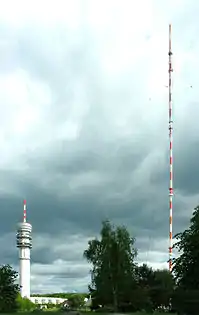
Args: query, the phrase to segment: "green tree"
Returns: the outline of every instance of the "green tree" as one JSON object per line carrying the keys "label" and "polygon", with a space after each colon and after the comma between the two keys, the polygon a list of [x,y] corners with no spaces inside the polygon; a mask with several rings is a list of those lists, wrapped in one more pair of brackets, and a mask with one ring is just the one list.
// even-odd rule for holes
{"label": "green tree", "polygon": [[142,265],[137,267],[137,271],[138,285],[141,287],[147,288],[151,287],[154,283],[154,273],[153,269],[146,264],[144,264]]}
{"label": "green tree", "polygon": [[89,241],[88,245],[88,249],[84,251],[84,257],[92,264],[91,279],[91,293],[95,292],[94,296],[98,303],[104,305],[112,305],[114,310],[117,311],[123,301],[129,300],[130,290],[132,287],[135,270],[135,265],[134,260],[137,254],[137,252],[134,245],[135,241],[124,226],[119,226],[115,228],[109,221],[104,221],[102,227],[100,235],[102,238]]}
{"label": "green tree", "polygon": [[150,289],[146,287],[141,287],[137,286],[132,292],[131,303],[131,307],[129,310],[129,311],[134,312],[138,312],[138,311],[142,312],[143,310],[147,313],[152,313],[153,309],[152,300],[151,302],[150,293]]}
{"label": "green tree", "polygon": [[154,310],[155,309],[159,307],[170,307],[171,300],[174,288],[174,284],[175,284],[173,276],[169,270],[165,269],[163,270],[155,270],[154,273],[154,279],[150,289],[150,295]]}
{"label": "green tree", "polygon": [[[171,273],[167,269],[163,270],[154,270],[145,263],[137,268],[138,280],[138,284],[140,300],[141,300],[144,306],[145,304],[149,310],[150,306],[154,310],[160,307],[169,307],[170,305],[174,287],[174,279]],[[142,301],[141,299],[142,296]]]}
{"label": "green tree", "polygon": [[190,221],[190,226],[183,233],[179,233],[175,236],[176,242],[174,246],[178,251],[179,257],[174,260],[173,267],[173,272],[177,282],[178,286],[179,287],[194,290],[199,290],[199,231],[199,206],[194,209],[193,215]]}
{"label": "green tree", "polygon": [[16,271],[14,271],[10,265],[4,265],[0,266],[0,312],[3,313],[12,312],[16,310],[17,308],[17,301],[16,301],[19,290],[19,286],[15,283],[18,275]]}
{"label": "green tree", "polygon": [[180,233],[175,236],[176,242],[174,246],[177,250],[179,255],[173,262],[173,272],[176,281],[177,287],[174,293],[173,302],[176,309],[182,312],[189,312],[189,314],[196,314],[199,307],[199,243],[199,205],[194,210],[191,218],[189,227]]}

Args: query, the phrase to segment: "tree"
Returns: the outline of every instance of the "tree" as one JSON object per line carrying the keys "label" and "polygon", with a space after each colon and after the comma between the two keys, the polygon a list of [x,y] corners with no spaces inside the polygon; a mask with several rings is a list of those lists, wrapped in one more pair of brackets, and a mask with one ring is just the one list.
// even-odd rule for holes
{"label": "tree", "polygon": [[134,246],[135,241],[124,226],[119,226],[115,228],[109,221],[103,221],[100,236],[101,234],[101,239],[95,239],[88,242],[88,249],[84,251],[84,257],[92,264],[91,279],[91,292],[95,297],[99,304],[106,305],[112,305],[114,310],[117,311],[123,301],[124,302],[129,299],[130,290],[134,282],[135,266],[134,260],[137,254],[137,251]]}
{"label": "tree", "polygon": [[16,301],[19,290],[19,286],[15,283],[16,280],[18,275],[16,271],[14,271],[10,265],[3,265],[1,266],[0,267],[0,312],[3,313],[12,312],[16,310],[17,308],[17,301]]}
{"label": "tree", "polygon": [[190,226],[182,232],[177,234],[175,237],[176,238],[176,242],[174,246],[177,250],[179,254],[178,258],[174,259],[173,266],[173,273],[176,279],[177,287],[174,293],[173,302],[175,305],[176,309],[185,312],[189,312],[190,315],[196,313],[199,308],[199,244],[199,205],[194,210],[192,216],[190,220]]}
{"label": "tree", "polygon": [[153,304],[153,308],[156,309],[160,307],[166,308],[170,307],[171,300],[173,292],[175,282],[174,281],[173,274],[172,276],[171,272],[166,269],[162,270],[155,270],[154,273],[154,278],[153,283],[151,286],[150,292],[151,300]]}
{"label": "tree", "polygon": [[193,215],[190,221],[190,225],[188,229],[181,233],[179,233],[175,236],[176,240],[175,246],[173,247],[177,249],[180,256],[174,260],[173,267],[173,272],[177,281],[178,287],[194,290],[199,290],[199,231],[199,206],[194,209]]}
{"label": "tree", "polygon": [[[174,279],[171,273],[167,270],[154,270],[150,267],[145,264],[143,264],[137,268],[138,280],[138,285],[140,293],[139,295],[142,296],[142,301],[146,300],[144,304],[152,307],[153,311],[160,307],[169,307],[173,291],[174,285]],[[151,305],[150,306],[149,300],[151,301]]]}
{"label": "tree", "polygon": [[142,265],[137,267],[137,270],[138,284],[140,287],[149,288],[154,284],[154,272],[152,268],[148,266],[146,265],[148,264],[144,264]]}

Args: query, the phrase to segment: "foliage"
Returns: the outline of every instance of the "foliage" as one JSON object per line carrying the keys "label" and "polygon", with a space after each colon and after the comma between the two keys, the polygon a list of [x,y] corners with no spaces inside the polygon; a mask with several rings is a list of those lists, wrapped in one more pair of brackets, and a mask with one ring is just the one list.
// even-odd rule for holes
{"label": "foliage", "polygon": [[[149,305],[153,310],[157,309],[161,306],[167,309],[170,305],[171,299],[171,297],[173,293],[174,283],[174,279],[171,273],[167,270],[154,270],[146,265],[147,264],[143,264],[143,265],[138,267],[137,271],[138,277],[138,288],[142,288],[144,295],[147,301],[151,300],[150,301],[150,303],[148,301],[147,303],[149,309]],[[147,298],[147,294],[148,292],[148,296]]]}
{"label": "foliage", "polygon": [[17,304],[16,299],[19,291],[19,287],[15,282],[17,278],[18,275],[16,271],[14,271],[10,265],[3,265],[1,266],[0,267],[0,312],[3,313],[12,312],[16,310],[17,308]]}
{"label": "foliage", "polygon": [[174,260],[173,267],[173,273],[175,277],[177,285],[176,289],[173,296],[173,303],[178,311],[189,312],[189,314],[195,314],[195,310],[199,310],[199,246],[199,205],[194,210],[192,216],[190,220],[190,226],[183,232],[179,233],[175,236],[176,242],[174,246],[177,250],[180,256]]}
{"label": "foliage", "polygon": [[[147,313],[153,311],[153,307],[152,302],[150,298],[150,292],[149,288],[145,287],[141,287],[137,286],[132,292],[132,297],[131,308],[129,311],[131,310],[134,312],[141,311],[145,310]],[[125,310],[123,311],[128,311],[128,310],[123,309]]]}
{"label": "foliage", "polygon": [[19,311],[23,311],[23,312],[27,311],[28,312],[34,310],[36,307],[36,305],[27,298],[22,298],[20,294],[19,293],[16,300],[17,302],[17,308]]}
{"label": "foliage", "polygon": [[135,262],[137,251],[135,248],[135,238],[132,238],[125,227],[115,227],[108,221],[102,222],[101,237],[100,239],[89,240],[88,248],[84,253],[84,257],[92,264],[91,277],[91,285],[88,287],[92,297],[92,309],[97,310],[100,306],[100,312],[107,310],[111,311],[130,312],[143,311],[152,312],[160,307],[169,308],[171,297],[173,292],[174,282],[173,276],[166,270],[154,270],[145,264],[138,266]]}
{"label": "foliage", "polygon": [[152,286],[154,282],[154,273],[152,268],[148,266],[146,265],[148,264],[144,264],[140,266],[137,266],[136,270],[138,285],[143,288],[148,288]]}
{"label": "foliage", "polygon": [[135,262],[137,252],[134,246],[135,239],[131,238],[126,228],[122,227],[114,228],[109,221],[103,222],[101,233],[101,239],[96,239],[89,241],[88,248],[83,254],[92,265],[91,276],[91,285],[89,289],[92,296],[92,306],[95,310],[101,305],[100,311],[107,309],[115,311],[130,312],[140,311],[144,310],[150,312],[162,309],[169,311],[176,311],[183,314],[197,314],[199,307],[199,210],[199,206],[194,209],[189,227],[183,232],[176,235],[176,242],[174,247],[178,250],[179,257],[174,260],[172,274],[167,270],[154,270],[145,264],[138,266]]}
{"label": "foliage", "polygon": [[69,304],[72,309],[77,309],[83,306],[84,304],[84,296],[79,294],[72,294],[68,299]]}
{"label": "foliage", "polygon": [[199,267],[198,269],[199,263],[199,206],[194,209],[193,215],[190,221],[190,225],[188,229],[181,233],[178,233],[175,237],[177,241],[174,246],[178,251],[180,255],[177,259],[174,260],[174,266],[173,271],[178,283],[178,286],[184,288],[188,289],[195,290],[199,289]]}
{"label": "foliage", "polygon": [[173,300],[173,308],[180,314],[189,314],[196,315],[198,314],[199,306],[199,290],[188,290],[180,288],[178,288],[174,291],[172,302]]}
{"label": "foliage", "polygon": [[174,283],[175,285],[174,279],[171,273],[167,270],[158,270],[154,271],[154,281],[152,285],[150,290],[150,294],[151,300],[153,304],[153,308],[156,309],[161,306],[168,308],[170,307],[171,299],[173,293]]}
{"label": "foliage", "polygon": [[114,311],[117,311],[122,300],[125,299],[124,292],[127,293],[133,283],[132,281],[134,276],[135,266],[134,260],[136,256],[137,252],[134,246],[135,239],[131,237],[129,233],[125,227],[118,227],[114,228],[109,221],[105,221],[102,223],[101,236],[101,240],[96,239],[89,241],[87,250],[85,250],[84,255],[88,262],[92,263],[93,268],[91,272],[92,279],[91,288],[91,294],[95,291],[95,298],[102,302],[99,304],[108,305],[113,305]]}

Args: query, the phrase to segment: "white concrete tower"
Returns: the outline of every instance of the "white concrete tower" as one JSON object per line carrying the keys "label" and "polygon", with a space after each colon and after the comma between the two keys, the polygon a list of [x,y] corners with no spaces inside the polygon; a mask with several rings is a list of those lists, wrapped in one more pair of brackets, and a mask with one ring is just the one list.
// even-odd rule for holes
{"label": "white concrete tower", "polygon": [[32,247],[32,235],[31,237],[32,228],[31,224],[27,223],[26,220],[26,200],[24,200],[24,205],[23,222],[18,224],[17,234],[16,238],[17,246],[19,249],[19,264],[20,262],[19,271],[19,281],[21,296],[29,298],[30,296],[30,250]]}

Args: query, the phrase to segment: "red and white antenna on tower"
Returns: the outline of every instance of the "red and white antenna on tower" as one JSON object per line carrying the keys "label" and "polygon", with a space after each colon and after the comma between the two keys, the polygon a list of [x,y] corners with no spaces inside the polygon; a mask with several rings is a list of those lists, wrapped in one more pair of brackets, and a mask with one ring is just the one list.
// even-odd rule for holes
{"label": "red and white antenna on tower", "polygon": [[172,74],[173,70],[172,65],[172,58],[171,37],[171,23],[169,26],[169,54],[168,52],[169,58],[169,108],[169,165],[170,172],[169,183],[169,233],[169,271],[172,271],[172,255],[173,239],[172,235],[173,215],[173,118],[172,97]]}
{"label": "red and white antenna on tower", "polygon": [[26,223],[26,200],[24,200],[23,207],[23,222]]}

